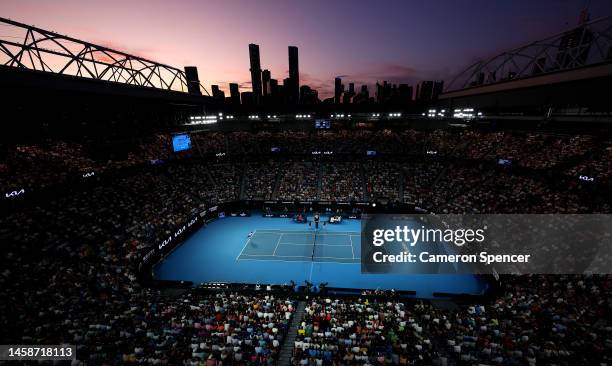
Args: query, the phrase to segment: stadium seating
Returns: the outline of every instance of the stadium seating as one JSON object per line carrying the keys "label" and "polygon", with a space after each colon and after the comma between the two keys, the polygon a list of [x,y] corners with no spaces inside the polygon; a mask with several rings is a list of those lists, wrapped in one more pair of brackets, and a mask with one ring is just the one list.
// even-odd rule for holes
{"label": "stadium seating", "polygon": [[589,277],[575,276],[522,276],[506,283],[503,295],[486,304],[473,304],[447,309],[422,302],[402,302],[395,298],[374,300],[349,298],[339,299],[320,297],[308,301],[295,343],[293,365],[454,365],[474,365],[511,364],[524,365],[547,364],[595,364],[604,357],[609,329],[606,321],[600,321],[602,315],[608,314],[609,307],[601,297],[610,284],[610,278],[598,276]]}
{"label": "stadium seating", "polygon": [[[140,141],[123,161],[101,161],[89,157],[85,143],[59,141],[18,145],[0,163],[0,188],[5,192],[25,188],[24,200],[5,198],[0,233],[4,253],[0,275],[0,335],[13,343],[78,344],[79,359],[86,364],[149,363],[157,364],[274,365],[297,300],[270,293],[253,294],[189,291],[172,296],[156,289],[145,288],[136,280],[139,261],[149,248],[193,215],[212,205],[237,199],[362,200],[406,201],[435,212],[464,213],[610,213],[610,184],[611,141],[591,135],[562,136],[540,132],[492,132],[468,129],[423,131],[241,132],[193,134],[194,150],[184,154],[172,154],[169,135],[161,134]],[[425,302],[405,302],[396,298],[309,298],[292,359],[295,365],[499,364],[512,365],[548,364],[589,365],[610,362],[610,276],[523,276],[509,277],[496,297],[478,304],[459,304],[449,309]],[[313,156],[312,151],[333,151],[332,156]],[[497,159],[511,159],[512,166],[498,165]],[[379,157],[366,158],[366,150],[376,150]],[[593,183],[580,181],[581,174],[594,179]],[[277,157],[270,148],[281,148]]]}

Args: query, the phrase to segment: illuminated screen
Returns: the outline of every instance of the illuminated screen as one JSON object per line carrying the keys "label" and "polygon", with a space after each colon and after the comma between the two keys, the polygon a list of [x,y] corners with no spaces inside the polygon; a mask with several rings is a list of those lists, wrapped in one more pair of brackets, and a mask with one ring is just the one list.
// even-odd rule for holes
{"label": "illuminated screen", "polygon": [[182,134],[178,135],[174,135],[172,138],[173,151],[176,152],[187,150],[191,149],[191,141],[189,135],[185,134]]}
{"label": "illuminated screen", "polygon": [[320,129],[329,129],[331,126],[330,120],[328,119],[316,119],[315,122],[315,128]]}
{"label": "illuminated screen", "polygon": [[509,166],[512,165],[512,161],[508,159],[498,159],[498,164],[501,165]]}

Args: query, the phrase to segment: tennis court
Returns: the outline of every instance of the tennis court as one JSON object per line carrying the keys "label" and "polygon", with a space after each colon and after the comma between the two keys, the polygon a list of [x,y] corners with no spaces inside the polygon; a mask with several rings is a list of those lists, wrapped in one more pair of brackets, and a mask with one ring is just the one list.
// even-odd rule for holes
{"label": "tennis court", "polygon": [[331,262],[336,263],[360,263],[360,232],[347,232],[305,231],[271,230],[256,230],[251,237],[247,239],[236,260],[264,260],[297,261]]}
{"label": "tennis court", "polygon": [[469,275],[373,274],[362,273],[360,261],[361,253],[361,222],[357,220],[344,220],[338,224],[321,226],[317,232],[306,224],[298,224],[287,218],[270,218],[254,215],[250,217],[227,217],[210,222],[188,238],[155,267],[155,278],[163,280],[189,280],[197,284],[206,282],[283,284],[292,280],[301,285],[305,280],[314,283],[328,282],[332,287],[359,289],[386,289],[413,290],[417,292],[417,297],[431,297],[433,292],[480,294],[484,286],[477,276]]}

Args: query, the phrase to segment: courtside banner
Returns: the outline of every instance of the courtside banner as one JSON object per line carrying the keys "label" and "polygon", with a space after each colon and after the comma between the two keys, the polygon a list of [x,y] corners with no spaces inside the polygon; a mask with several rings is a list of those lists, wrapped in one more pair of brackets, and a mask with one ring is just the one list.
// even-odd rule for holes
{"label": "courtside banner", "polygon": [[400,214],[369,214],[362,216],[361,251],[361,273],[449,274],[453,273],[492,274],[612,274],[612,215],[588,214],[468,215]]}

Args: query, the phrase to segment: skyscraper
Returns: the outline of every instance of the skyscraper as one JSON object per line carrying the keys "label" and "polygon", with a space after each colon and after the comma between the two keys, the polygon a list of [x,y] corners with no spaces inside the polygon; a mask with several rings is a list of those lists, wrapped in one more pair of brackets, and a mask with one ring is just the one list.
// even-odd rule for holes
{"label": "skyscraper", "polygon": [[380,104],[381,102],[382,104],[383,89],[383,85],[381,84],[377,81],[375,87],[376,88],[375,93],[376,102]]}
{"label": "skyscraper", "polygon": [[343,91],[344,87],[343,87],[341,78],[337,77],[335,78],[334,97],[334,103],[336,104],[340,104]]}
{"label": "skyscraper", "polygon": [[225,98],[225,95],[223,91],[221,91],[218,85],[211,85],[212,97],[216,100],[220,102],[224,102]]}
{"label": "skyscraper", "polygon": [[261,72],[260,57],[259,46],[256,44],[249,44],[250,67],[252,87],[253,92],[252,97],[254,104],[259,104],[261,99],[262,93],[262,77]]}
{"label": "skyscraper", "polygon": [[239,87],[237,83],[230,83],[229,86],[230,92],[231,104],[236,105],[240,105],[240,96]]}
{"label": "skyscraper", "polygon": [[315,104],[319,102],[318,96],[318,92],[317,91],[312,89],[308,86],[304,85],[300,87],[300,102],[301,104],[310,105]]}
{"label": "skyscraper", "polygon": [[283,100],[282,104],[290,104],[294,103],[292,99],[293,84],[293,80],[290,77],[283,79],[283,84],[282,88],[283,92]]}
{"label": "skyscraper", "polygon": [[278,81],[277,79],[271,79],[269,83],[270,83],[271,98],[271,104],[273,105],[277,105],[282,104],[282,86],[279,86]]}
{"label": "skyscraper", "polygon": [[268,69],[262,71],[262,80],[263,96],[266,97],[270,95],[271,93],[270,81],[271,79],[271,73]]}
{"label": "skyscraper", "polygon": [[420,101],[425,102],[437,100],[438,96],[443,90],[443,81],[422,81],[417,87],[416,99]]}
{"label": "skyscraper", "polygon": [[355,92],[354,83],[349,83],[349,87],[347,92],[344,93],[342,100],[343,104],[349,104],[352,102],[352,98],[355,96]]}
{"label": "skyscraper", "polygon": [[440,93],[441,94],[443,91],[443,81],[434,81],[433,85],[432,96],[432,100],[437,100]]}
{"label": "skyscraper", "polygon": [[427,102],[432,100],[433,90],[434,85],[433,81],[423,81],[419,84],[420,88],[418,96],[418,100],[423,102]]}
{"label": "skyscraper", "polygon": [[198,74],[197,67],[193,66],[186,66],[184,69],[186,78],[187,86],[189,94],[201,95],[200,84]]}
{"label": "skyscraper", "polygon": [[289,78],[291,79],[290,86],[291,90],[289,92],[290,98],[294,103],[298,103],[299,99],[299,73],[298,52],[298,48],[295,46],[288,46],[289,66]]}
{"label": "skyscraper", "polygon": [[367,85],[362,85],[361,88],[360,92],[353,98],[353,103],[358,104],[366,103],[369,102],[369,93]]}
{"label": "skyscraper", "polygon": [[413,94],[413,87],[406,84],[399,84],[398,88],[399,98],[401,103],[407,103],[412,102]]}
{"label": "skyscraper", "polygon": [[278,92],[278,80],[276,79],[270,79],[270,90],[272,95],[273,95]]}
{"label": "skyscraper", "polygon": [[253,93],[251,92],[242,92],[241,95],[242,105],[253,105]]}

